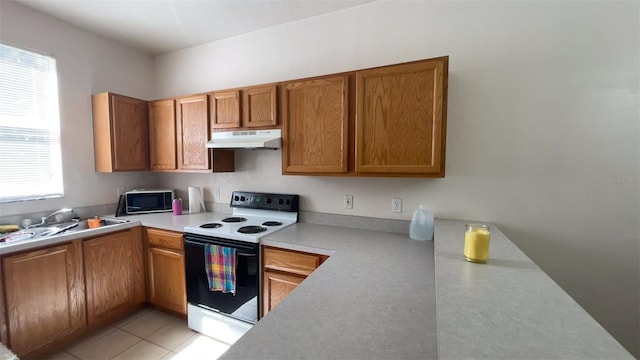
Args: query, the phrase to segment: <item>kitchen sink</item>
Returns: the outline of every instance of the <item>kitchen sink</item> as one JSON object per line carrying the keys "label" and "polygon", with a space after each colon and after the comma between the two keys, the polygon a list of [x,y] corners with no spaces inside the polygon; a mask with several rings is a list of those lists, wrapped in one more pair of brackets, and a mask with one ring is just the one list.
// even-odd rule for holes
{"label": "kitchen sink", "polygon": [[59,235],[82,231],[88,231],[96,230],[102,227],[112,226],[127,223],[130,221],[128,220],[109,218],[102,218],[101,226],[97,228],[90,228],[88,224],[88,219],[81,220],[47,226],[35,227],[21,230],[3,235],[0,239],[0,246],[4,244],[19,242],[27,240],[43,239]]}

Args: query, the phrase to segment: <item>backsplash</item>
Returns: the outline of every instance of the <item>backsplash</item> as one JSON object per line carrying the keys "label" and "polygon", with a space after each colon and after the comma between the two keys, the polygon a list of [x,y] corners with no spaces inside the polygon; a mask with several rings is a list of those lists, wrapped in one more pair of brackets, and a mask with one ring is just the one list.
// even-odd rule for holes
{"label": "backsplash", "polygon": [[[408,234],[409,230],[409,221],[385,219],[357,216],[342,215],[305,211],[299,211],[299,222],[327,225],[387,232]],[[74,210],[81,218],[87,218],[95,216],[113,216],[116,208],[116,204],[101,205],[82,207],[75,207]],[[0,217],[0,224],[12,224],[21,225],[23,219],[31,219],[33,224],[40,223],[40,219],[49,215],[59,209],[51,209],[53,210],[42,211],[34,213],[22,214]],[[208,212],[227,213],[231,213],[231,209],[228,204],[224,203],[204,202]],[[184,201],[183,208],[188,210],[188,201]]]}

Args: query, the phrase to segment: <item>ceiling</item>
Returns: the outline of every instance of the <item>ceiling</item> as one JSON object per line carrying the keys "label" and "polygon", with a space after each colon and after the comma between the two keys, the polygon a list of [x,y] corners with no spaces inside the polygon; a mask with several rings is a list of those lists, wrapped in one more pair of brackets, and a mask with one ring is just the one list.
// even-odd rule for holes
{"label": "ceiling", "polygon": [[355,6],[373,0],[16,0],[17,2],[80,27],[154,54],[177,50],[269,27]]}

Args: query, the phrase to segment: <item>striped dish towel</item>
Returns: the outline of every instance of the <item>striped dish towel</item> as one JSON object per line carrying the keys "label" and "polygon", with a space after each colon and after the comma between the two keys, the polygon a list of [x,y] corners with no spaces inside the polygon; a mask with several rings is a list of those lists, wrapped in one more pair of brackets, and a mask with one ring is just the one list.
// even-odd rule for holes
{"label": "striped dish towel", "polygon": [[236,249],[232,248],[215,245],[205,245],[205,265],[210,291],[220,291],[224,293],[231,293],[235,295],[236,291]]}

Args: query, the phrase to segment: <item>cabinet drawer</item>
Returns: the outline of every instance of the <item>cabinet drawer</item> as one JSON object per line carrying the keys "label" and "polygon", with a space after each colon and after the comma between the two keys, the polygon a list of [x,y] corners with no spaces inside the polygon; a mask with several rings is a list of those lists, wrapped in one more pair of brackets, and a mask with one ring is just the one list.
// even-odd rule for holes
{"label": "cabinet drawer", "polygon": [[146,237],[150,247],[160,247],[182,251],[184,250],[183,244],[182,233],[175,232],[163,230],[152,228],[145,228]]}
{"label": "cabinet drawer", "polygon": [[321,263],[322,256],[320,255],[306,253],[294,251],[284,250],[268,247],[263,247],[263,254],[264,268],[269,269],[307,276],[313,272]]}

